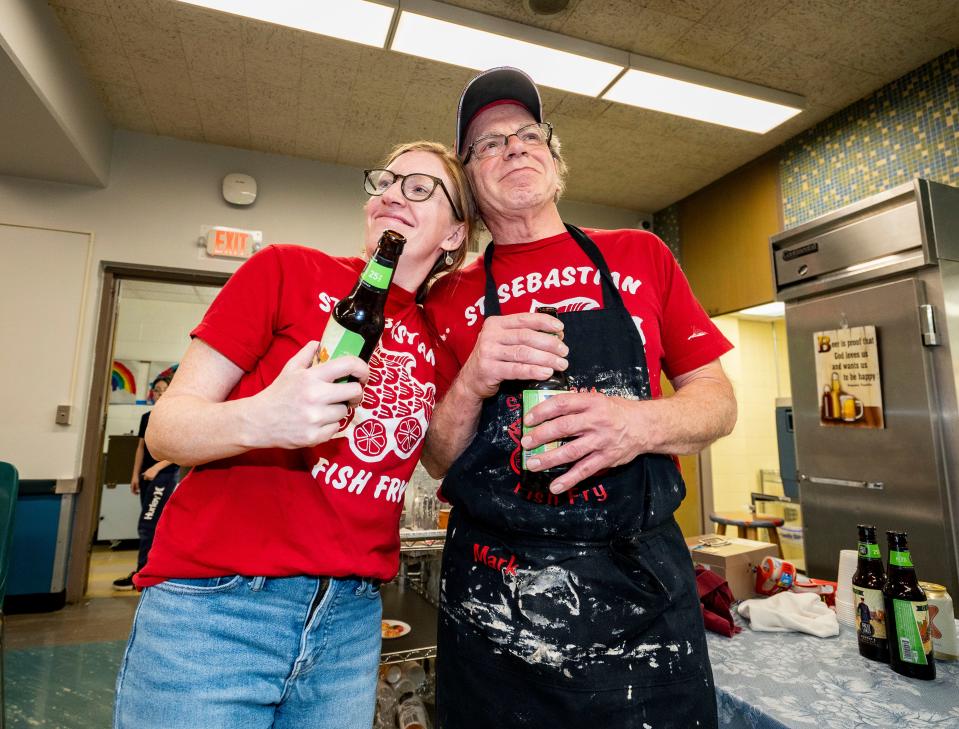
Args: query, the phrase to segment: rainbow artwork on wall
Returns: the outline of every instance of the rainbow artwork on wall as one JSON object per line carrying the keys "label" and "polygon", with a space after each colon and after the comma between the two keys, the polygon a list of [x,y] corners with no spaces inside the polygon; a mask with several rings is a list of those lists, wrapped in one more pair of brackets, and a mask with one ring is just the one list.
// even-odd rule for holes
{"label": "rainbow artwork on wall", "polygon": [[111,370],[111,390],[109,403],[117,403],[132,404],[136,402],[136,397],[138,382],[130,363],[114,359]]}

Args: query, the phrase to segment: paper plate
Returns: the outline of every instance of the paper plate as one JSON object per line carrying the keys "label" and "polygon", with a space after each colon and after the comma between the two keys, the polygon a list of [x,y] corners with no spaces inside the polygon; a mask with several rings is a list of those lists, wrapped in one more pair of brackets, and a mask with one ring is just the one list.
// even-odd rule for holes
{"label": "paper plate", "polygon": [[383,619],[381,623],[382,639],[392,639],[401,637],[411,632],[411,626],[407,623],[402,621],[389,619]]}

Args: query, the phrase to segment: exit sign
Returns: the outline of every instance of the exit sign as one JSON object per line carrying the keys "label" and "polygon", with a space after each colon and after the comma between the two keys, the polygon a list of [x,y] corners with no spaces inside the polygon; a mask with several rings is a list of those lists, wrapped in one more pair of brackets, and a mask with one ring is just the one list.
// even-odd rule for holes
{"label": "exit sign", "polygon": [[262,231],[245,230],[219,226],[215,226],[209,229],[206,235],[206,250],[209,256],[249,259],[261,247],[263,238]]}

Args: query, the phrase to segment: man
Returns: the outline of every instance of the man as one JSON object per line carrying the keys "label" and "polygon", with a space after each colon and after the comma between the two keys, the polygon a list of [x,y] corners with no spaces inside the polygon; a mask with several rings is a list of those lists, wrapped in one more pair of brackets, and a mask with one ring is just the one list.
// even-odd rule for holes
{"label": "man", "polygon": [[[694,453],[733,429],[737,405],[717,357],[731,348],[696,301],[672,255],[654,235],[640,231],[581,231],[563,223],[555,203],[563,189],[565,166],[533,81],[518,69],[500,68],[481,73],[466,86],[458,108],[456,148],[465,164],[481,217],[494,238],[482,260],[440,281],[427,299],[427,312],[452,356],[446,372],[450,384],[432,419],[422,460],[433,476],[444,477],[442,492],[453,505],[444,560],[438,647],[437,709],[440,729],[468,729],[491,726],[569,728],[590,724],[619,728],[717,726],[715,701],[694,574],[686,545],[672,515],[686,493],[673,454]],[[521,380],[546,380],[554,370],[566,370],[573,392],[552,397],[530,411],[522,425],[535,427],[521,437]],[[519,477],[518,452],[557,440],[563,444],[527,462],[533,472],[569,465],[545,493],[526,487]],[[677,394],[661,399],[660,370],[669,376]],[[557,307],[560,319],[532,312],[543,304]]]}
{"label": "man", "polygon": [[[157,522],[175,487],[179,469],[178,465],[166,460],[157,461],[146,446],[145,435],[149,422],[150,412],[145,412],[141,418],[138,435],[138,443],[130,486],[131,493],[139,495],[141,508],[138,524],[139,550],[136,570],[125,576],[113,581],[114,590],[134,590],[133,577],[146,563],[153,541]],[[170,379],[160,377],[152,386],[154,403],[158,402],[170,384]]]}

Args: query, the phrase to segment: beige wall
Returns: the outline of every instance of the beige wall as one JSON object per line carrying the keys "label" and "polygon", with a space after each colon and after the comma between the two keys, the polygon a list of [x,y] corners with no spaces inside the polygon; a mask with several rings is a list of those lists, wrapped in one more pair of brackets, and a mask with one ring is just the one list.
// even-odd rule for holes
{"label": "beige wall", "polygon": [[[89,277],[83,268],[34,251],[33,263],[18,265],[42,268],[45,280],[85,281],[81,287],[49,287],[38,293],[25,292],[17,301],[18,316],[30,318],[32,312],[51,308],[72,313],[62,331],[48,332],[53,345],[44,349],[44,359],[67,363],[54,381],[46,380],[42,398],[13,390],[11,372],[24,365],[18,357],[7,358],[0,368],[0,402],[16,413],[21,406],[42,412],[28,430],[19,427],[16,447],[1,448],[0,459],[53,465],[47,470],[31,468],[27,478],[68,478],[78,476],[83,423],[89,394],[97,307],[99,303],[103,261],[230,272],[239,267],[237,260],[209,259],[196,245],[203,225],[219,225],[262,230],[266,242],[297,242],[338,255],[355,255],[363,233],[362,205],[365,200],[360,170],[301,159],[119,131],[115,133],[109,183],[104,189],[0,175],[0,224],[93,233],[93,244]],[[565,201],[560,208],[573,224],[617,228],[635,226],[640,218],[638,212]],[[253,206],[242,210],[228,206],[220,195],[221,178],[230,171],[252,174],[259,182],[259,198]],[[71,426],[54,426],[52,420],[57,403],[74,405]],[[0,272],[6,278],[17,275],[10,258],[0,257]],[[20,245],[13,232],[9,248],[26,250],[30,235],[25,232]],[[4,321],[0,341],[10,341],[11,331]]]}
{"label": "beige wall", "polygon": [[732,434],[714,444],[710,451],[713,503],[713,511],[748,510],[751,492],[759,490],[760,469],[779,470],[775,417],[775,400],[780,397],[789,397],[789,376],[784,320],[764,321],[724,316],[713,320],[736,348],[720,359],[733,385],[739,409],[738,422]]}

